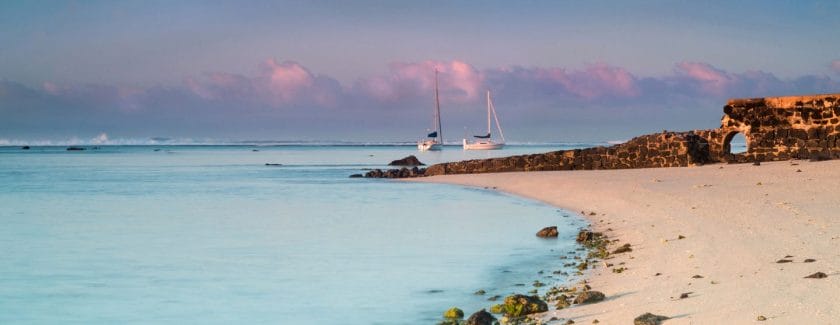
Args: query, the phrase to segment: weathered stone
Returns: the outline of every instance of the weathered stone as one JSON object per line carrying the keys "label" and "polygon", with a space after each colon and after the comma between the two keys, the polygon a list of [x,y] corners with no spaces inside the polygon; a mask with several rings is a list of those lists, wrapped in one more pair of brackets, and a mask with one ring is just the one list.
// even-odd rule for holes
{"label": "weathered stone", "polygon": [[419,161],[419,160],[416,156],[412,155],[411,155],[404,158],[392,161],[387,165],[392,166],[421,166],[426,165]]}
{"label": "weathered stone", "polygon": [[639,316],[634,319],[634,325],[659,325],[663,321],[670,318],[666,316],[657,315],[649,313],[646,313]]}
{"label": "weathered stone", "polygon": [[629,244],[624,244],[616,249],[611,253],[616,254],[618,254],[632,251],[631,245]]}
{"label": "weathered stone", "polygon": [[822,272],[817,272],[810,275],[803,277],[805,278],[809,278],[820,279],[828,277],[826,276],[828,275]]}
{"label": "weathered stone", "polygon": [[604,300],[605,296],[602,292],[596,291],[584,291],[577,295],[574,301],[575,304],[586,304],[599,302]]}
{"label": "weathered stone", "polygon": [[483,309],[473,314],[466,320],[465,325],[493,325],[496,319],[493,315]]}
{"label": "weathered stone", "polygon": [[549,226],[551,227],[546,227],[542,229],[536,233],[536,236],[544,238],[549,237],[557,237],[558,235],[558,231],[556,226]]}

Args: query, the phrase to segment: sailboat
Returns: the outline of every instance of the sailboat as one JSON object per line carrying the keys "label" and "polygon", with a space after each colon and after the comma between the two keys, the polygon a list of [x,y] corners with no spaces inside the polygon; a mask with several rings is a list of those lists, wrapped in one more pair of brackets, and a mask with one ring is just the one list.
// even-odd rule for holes
{"label": "sailboat", "polygon": [[[464,150],[491,150],[502,149],[505,144],[505,140],[491,97],[489,89],[487,92],[487,133],[484,135],[475,135],[476,140],[470,143],[467,139],[463,139],[463,146]],[[494,119],[501,138],[501,142],[493,141],[491,138],[491,113]]]}
{"label": "sailboat", "polygon": [[435,130],[427,134],[427,139],[418,141],[418,150],[422,151],[437,150],[442,150],[443,141],[441,125],[440,108],[438,84],[438,71],[435,69],[435,109],[433,112],[433,127]]}

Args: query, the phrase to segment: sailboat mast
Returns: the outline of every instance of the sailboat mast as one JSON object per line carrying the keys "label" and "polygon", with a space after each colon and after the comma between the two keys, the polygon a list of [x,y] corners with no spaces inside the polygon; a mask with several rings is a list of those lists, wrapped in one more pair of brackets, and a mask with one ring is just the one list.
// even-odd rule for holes
{"label": "sailboat mast", "polygon": [[491,111],[490,96],[490,92],[488,89],[486,98],[487,100],[487,133],[488,135],[491,134]]}
{"label": "sailboat mast", "polygon": [[[492,111],[499,133],[503,143],[506,142],[503,132],[496,113],[495,108],[491,101],[489,97],[489,90],[488,93],[488,103],[489,107]],[[488,118],[489,120],[489,116],[488,114]]]}
{"label": "sailboat mast", "polygon": [[435,105],[436,107],[435,112],[435,116],[437,127],[438,137],[438,141],[442,146],[443,142],[442,131],[441,123],[440,108],[438,78],[438,71],[439,70],[435,69]]}

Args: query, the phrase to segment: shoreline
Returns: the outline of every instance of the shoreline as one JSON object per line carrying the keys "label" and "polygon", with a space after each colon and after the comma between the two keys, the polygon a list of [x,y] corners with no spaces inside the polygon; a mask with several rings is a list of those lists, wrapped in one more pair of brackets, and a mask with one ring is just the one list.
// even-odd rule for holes
{"label": "shoreline", "polygon": [[[637,316],[647,312],[672,317],[664,324],[715,323],[754,323],[761,317],[776,323],[831,323],[840,317],[840,268],[840,211],[840,160],[819,162],[791,161],[764,163],[759,166],[744,164],[714,164],[701,167],[566,171],[449,175],[410,179],[414,182],[444,183],[493,189],[536,200],[570,211],[583,211],[593,230],[632,245],[634,252],[618,255],[608,261],[614,264],[625,263],[626,271],[615,274],[602,265],[585,271],[585,277],[594,289],[604,292],[608,298],[603,302],[550,311],[542,317],[547,320],[553,317],[587,324],[596,319],[601,323],[630,323]],[[803,278],[816,272],[824,272],[828,277],[820,279]],[[678,298],[688,292],[687,298]]]}

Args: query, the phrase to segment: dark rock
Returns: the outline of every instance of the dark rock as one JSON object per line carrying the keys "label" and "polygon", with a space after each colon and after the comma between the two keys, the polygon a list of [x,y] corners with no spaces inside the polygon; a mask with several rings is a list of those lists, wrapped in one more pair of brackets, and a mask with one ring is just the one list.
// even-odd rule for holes
{"label": "dark rock", "polygon": [[779,259],[781,260],[777,260],[776,263],[789,263],[794,261],[787,259]]}
{"label": "dark rock", "polygon": [[29,150],[30,148],[30,146],[22,146],[21,149],[24,150]]}
{"label": "dark rock", "polygon": [[703,276],[699,275],[695,275],[693,276],[692,277],[692,278],[697,279],[705,278]]}
{"label": "dark rock", "polygon": [[365,176],[362,174],[353,174],[348,177],[350,178],[362,178]]}
{"label": "dark rock", "polygon": [[597,291],[584,291],[577,295],[577,296],[574,300],[574,304],[585,304],[601,302],[605,299],[605,295],[601,292]]}
{"label": "dark rock", "polygon": [[479,310],[481,311],[476,312],[469,317],[463,325],[493,325],[496,320],[497,319],[484,309]]}
{"label": "dark rock", "polygon": [[392,161],[387,165],[392,166],[421,166],[426,165],[421,162],[420,162],[418,158],[413,155],[411,155],[404,158]]}
{"label": "dark rock", "polygon": [[82,147],[69,147],[65,149],[68,151],[81,151],[86,150],[86,148]]}
{"label": "dark rock", "polygon": [[693,292],[689,292],[685,293],[682,293],[679,297],[679,299],[685,299],[689,297],[689,295]]}
{"label": "dark rock", "polygon": [[756,320],[759,321],[765,321],[768,319],[764,316],[762,315],[758,315],[760,316],[757,316]]}
{"label": "dark rock", "polygon": [[537,232],[535,236],[545,238],[550,237],[557,237],[558,235],[558,231],[556,226],[549,226],[551,227],[546,227]]}
{"label": "dark rock", "polygon": [[646,313],[639,316],[634,319],[634,325],[659,325],[663,321],[670,318],[666,316],[657,315],[649,313]]}
{"label": "dark rock", "polygon": [[265,166],[283,166],[282,164],[276,163],[265,163]]}
{"label": "dark rock", "polygon": [[611,253],[615,254],[618,254],[632,251],[631,245],[628,243],[629,244],[625,244],[616,249]]}
{"label": "dark rock", "polygon": [[822,272],[816,272],[816,273],[809,275],[803,278],[809,278],[820,279],[828,277],[826,276],[828,275]]}
{"label": "dark rock", "polygon": [[802,262],[807,263],[812,263],[816,261],[815,259],[812,259],[808,258],[810,259],[806,259]]}

